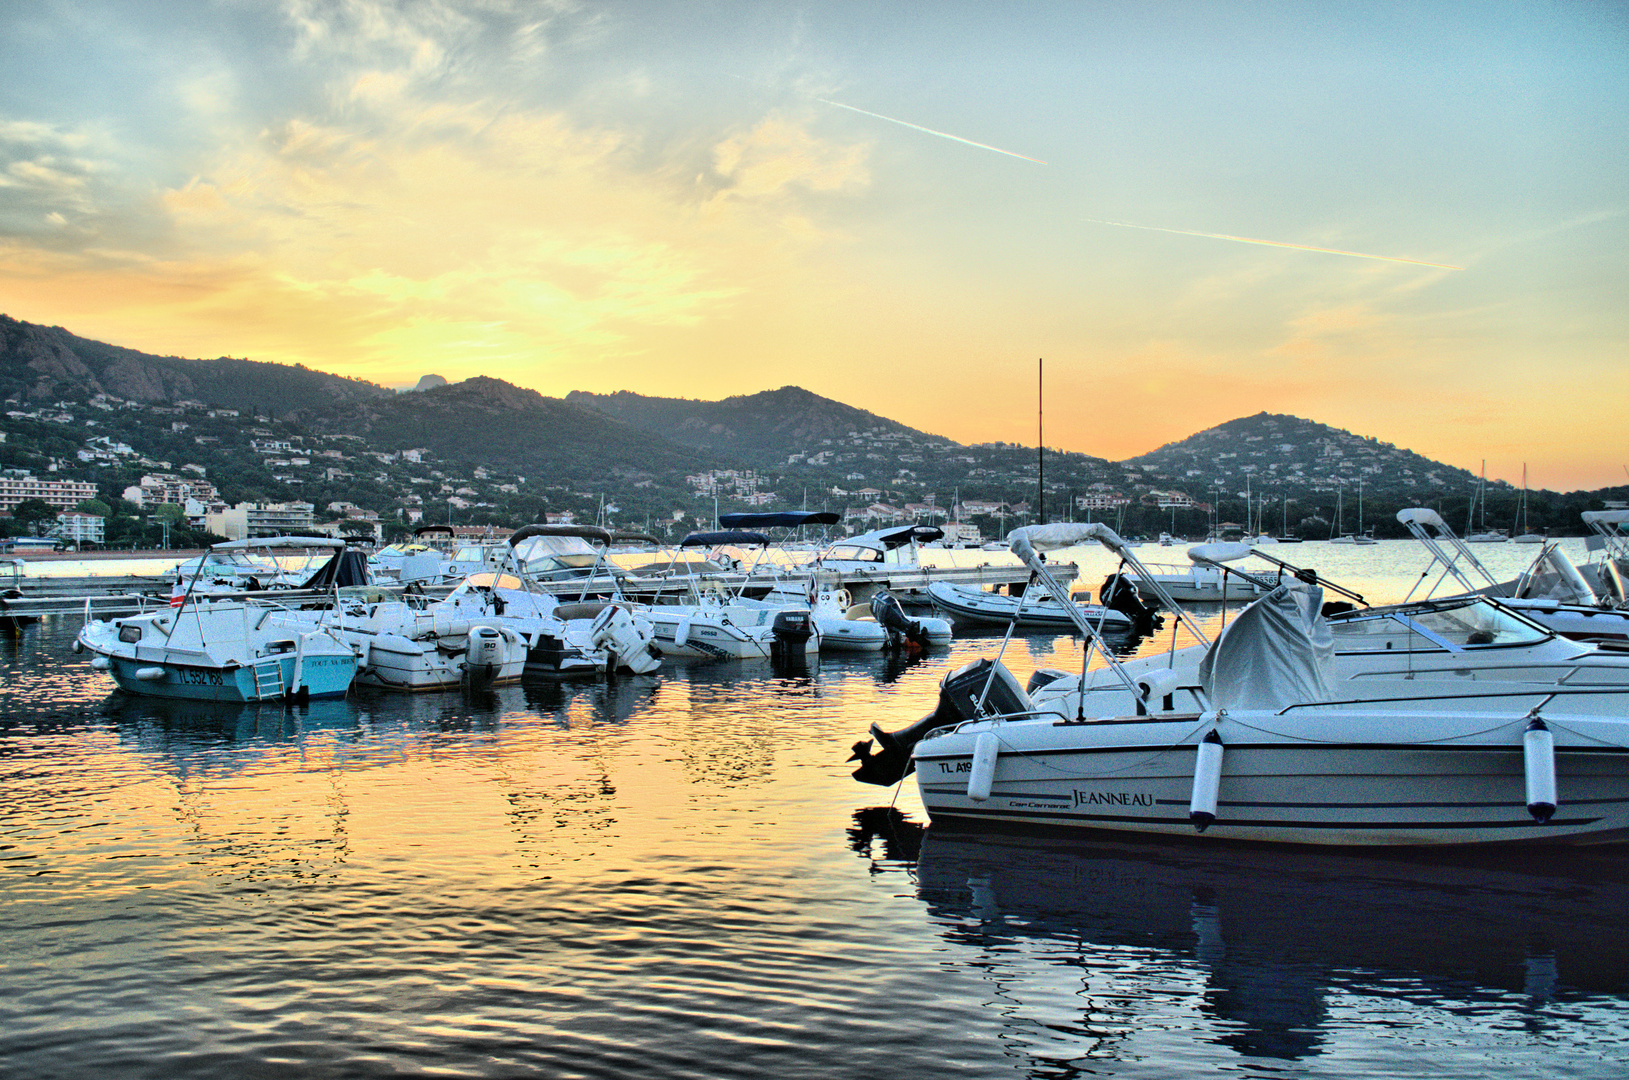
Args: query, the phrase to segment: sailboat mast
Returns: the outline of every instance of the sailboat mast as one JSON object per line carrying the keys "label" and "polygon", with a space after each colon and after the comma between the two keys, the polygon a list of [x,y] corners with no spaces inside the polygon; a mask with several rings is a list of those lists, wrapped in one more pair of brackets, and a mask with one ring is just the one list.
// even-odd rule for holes
{"label": "sailboat mast", "polygon": [[1044,396],[1044,358],[1038,358],[1038,407],[1037,412],[1038,434],[1037,456],[1038,462],[1037,523],[1045,524],[1044,495],[1044,447],[1043,418]]}

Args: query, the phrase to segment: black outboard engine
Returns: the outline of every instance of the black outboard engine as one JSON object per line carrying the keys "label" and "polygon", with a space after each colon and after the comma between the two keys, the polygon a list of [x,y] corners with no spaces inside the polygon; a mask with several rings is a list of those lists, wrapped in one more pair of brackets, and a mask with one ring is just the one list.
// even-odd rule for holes
{"label": "black outboard engine", "polygon": [[807,643],[814,630],[812,615],[808,610],[784,609],[777,612],[772,623],[773,633],[772,649],[775,655],[782,657],[800,656],[807,652]]}
{"label": "black outboard engine", "polygon": [[1141,598],[1134,581],[1122,573],[1115,573],[1105,578],[1099,593],[1099,601],[1103,606],[1126,615],[1132,621],[1134,632],[1139,636],[1148,636],[1163,625],[1163,619],[1158,613],[1158,604]]}
{"label": "black outboard engine", "polygon": [[1008,669],[998,661],[987,658],[972,662],[950,673],[941,681],[938,705],[934,712],[906,728],[890,733],[873,724],[869,732],[880,748],[873,754],[870,739],[855,743],[850,761],[858,760],[861,764],[852,774],[858,781],[891,787],[915,770],[911,753],[916,743],[930,731],[983,717],[1024,713],[1032,708],[1028,698]]}
{"label": "black outboard engine", "polygon": [[873,595],[869,605],[871,613],[878,623],[889,631],[889,646],[897,648],[902,641],[917,650],[925,650],[929,644],[928,636],[919,622],[909,619],[897,597],[885,589]]}

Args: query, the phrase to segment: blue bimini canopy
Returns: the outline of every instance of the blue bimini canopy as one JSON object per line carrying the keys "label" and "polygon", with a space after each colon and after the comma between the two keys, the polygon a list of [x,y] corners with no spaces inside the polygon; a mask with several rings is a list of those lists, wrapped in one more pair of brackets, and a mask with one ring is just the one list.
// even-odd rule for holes
{"label": "blue bimini canopy", "polygon": [[718,519],[720,524],[732,529],[747,528],[797,527],[807,525],[827,525],[838,524],[842,518],[837,512],[821,511],[785,511],[781,512],[734,512],[721,515]]}
{"label": "blue bimini canopy", "polygon": [[756,545],[768,546],[770,542],[769,538],[761,533],[738,531],[722,531],[718,532],[694,533],[684,538],[679,545],[680,548],[693,547],[710,547],[726,545],[735,545],[739,546]]}

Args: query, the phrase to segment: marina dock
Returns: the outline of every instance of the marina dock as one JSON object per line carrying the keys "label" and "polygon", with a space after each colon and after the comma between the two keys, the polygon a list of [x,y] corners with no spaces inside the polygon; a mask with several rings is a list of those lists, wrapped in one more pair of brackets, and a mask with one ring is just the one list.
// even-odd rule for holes
{"label": "marina dock", "polygon": [[[15,589],[22,595],[0,600],[0,616],[28,617],[65,616],[116,617],[167,606],[171,578],[144,575],[15,579]],[[1028,581],[1028,572],[1022,565],[985,565],[966,567],[938,567],[889,565],[866,570],[821,571],[825,580],[835,576],[856,603],[863,603],[880,590],[889,590],[907,602],[924,601],[927,584],[939,581],[980,588],[1018,586]],[[541,591],[560,597],[577,597],[585,593],[593,599],[618,592],[630,599],[654,604],[689,593],[693,580],[685,576],[649,576],[620,573],[588,579],[569,579],[536,583]],[[325,590],[276,590],[209,594],[212,599],[269,599],[292,606],[319,604],[332,596]],[[768,583],[768,576],[725,573],[708,577],[731,592]],[[806,583],[812,578],[810,568],[796,566],[780,569],[780,581]],[[1075,564],[1058,564],[1052,571],[1067,586],[1079,573]],[[435,599],[449,594],[453,584],[424,586],[423,593]],[[380,585],[383,591],[401,593],[402,586]]]}

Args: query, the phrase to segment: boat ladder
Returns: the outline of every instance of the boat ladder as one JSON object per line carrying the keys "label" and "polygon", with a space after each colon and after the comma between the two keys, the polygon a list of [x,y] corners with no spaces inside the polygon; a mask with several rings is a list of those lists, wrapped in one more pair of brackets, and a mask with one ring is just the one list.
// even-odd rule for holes
{"label": "boat ladder", "polygon": [[252,666],[255,690],[255,699],[282,698],[286,693],[283,678],[283,671],[280,657],[273,656],[256,659]]}

